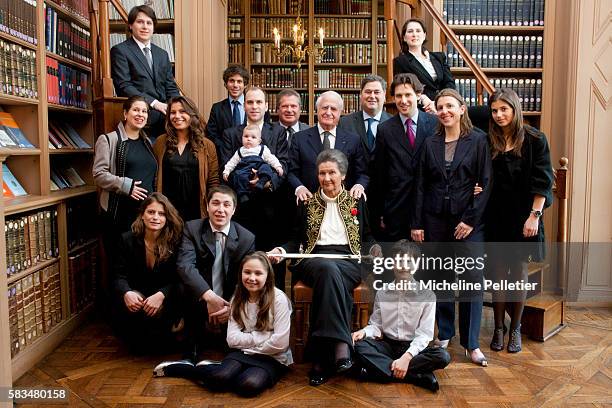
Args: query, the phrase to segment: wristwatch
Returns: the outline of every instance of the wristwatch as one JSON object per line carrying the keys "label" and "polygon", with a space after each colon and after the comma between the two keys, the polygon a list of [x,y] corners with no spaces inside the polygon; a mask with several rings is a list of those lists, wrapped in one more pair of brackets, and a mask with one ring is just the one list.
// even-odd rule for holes
{"label": "wristwatch", "polygon": [[540,218],[542,216],[542,212],[543,211],[539,210],[532,209],[531,212],[531,214],[535,215],[536,218]]}

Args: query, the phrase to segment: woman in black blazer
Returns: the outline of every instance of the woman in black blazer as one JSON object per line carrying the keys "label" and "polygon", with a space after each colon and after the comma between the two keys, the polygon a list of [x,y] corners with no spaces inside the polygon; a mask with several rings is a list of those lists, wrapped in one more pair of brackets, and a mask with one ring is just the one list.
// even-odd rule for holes
{"label": "woman in black blazer", "polygon": [[[437,243],[434,247],[433,255],[453,258],[453,265],[430,272],[429,280],[456,282],[465,289],[460,290],[459,319],[460,342],[472,362],[486,367],[487,361],[479,347],[479,334],[482,311],[482,297],[483,265],[476,262],[470,267],[462,268],[459,262],[469,258],[477,259],[483,255],[482,243],[484,238],[483,224],[482,220],[490,190],[491,162],[489,147],[486,135],[473,127],[466,113],[465,101],[454,89],[444,89],[437,94],[435,101],[440,125],[436,134],[425,140],[417,174],[415,211],[411,234],[414,241],[420,242],[425,241]],[[453,290],[437,290],[436,316],[438,327],[438,338],[435,343],[446,348],[450,339],[454,336],[455,298]],[[475,186],[480,186],[483,191],[475,195]]]}
{"label": "woman in black blazer", "polygon": [[[487,251],[489,272],[495,280],[506,280],[514,282],[527,281],[527,262],[532,261],[542,261],[545,250],[542,211],[552,203],[553,174],[548,143],[545,135],[536,129],[524,124],[520,102],[516,93],[512,89],[502,88],[492,94],[489,100],[489,106],[492,113],[489,132],[491,148],[494,180],[486,216],[486,240],[491,243]],[[525,289],[515,291],[493,291],[493,301],[495,328],[490,347],[496,352],[504,349],[504,324],[505,310],[508,310],[511,318],[509,339],[507,347],[508,352],[515,353],[521,351],[521,336],[520,325],[526,294]]]}
{"label": "woman in black blazer", "polygon": [[424,44],[426,41],[427,32],[423,20],[412,18],[405,22],[402,28],[402,54],[395,58],[393,62],[394,66],[394,75],[401,73],[412,73],[416,75],[419,80],[424,86],[424,91],[418,100],[425,110],[431,113],[436,113],[435,105],[433,101],[437,93],[442,89],[448,88],[455,89],[454,79],[446,60],[446,55],[442,52],[431,52],[424,48]]}
{"label": "woman in black blazer", "polygon": [[[143,350],[155,350],[156,345],[171,339],[171,326],[180,320],[179,304],[181,287],[176,269],[176,250],[182,235],[183,222],[177,211],[163,194],[155,192],[145,199],[131,230],[122,235],[113,267],[114,273],[113,285],[115,294],[113,302],[116,328],[119,335],[124,338],[133,349]],[[150,339],[156,339],[160,341],[152,343]]]}

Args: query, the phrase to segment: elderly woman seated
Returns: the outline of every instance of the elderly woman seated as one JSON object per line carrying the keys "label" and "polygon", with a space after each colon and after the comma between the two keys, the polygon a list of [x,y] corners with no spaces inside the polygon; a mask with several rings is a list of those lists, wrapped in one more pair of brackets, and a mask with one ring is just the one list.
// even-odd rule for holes
{"label": "elderly woman seated", "polygon": [[[314,386],[323,384],[331,374],[345,372],[352,367],[351,353],[352,345],[351,333],[352,295],[354,289],[361,281],[360,265],[356,259],[329,259],[316,257],[299,260],[294,266],[293,270],[297,277],[313,289],[313,297],[310,312],[310,332],[306,352],[314,364],[310,374],[310,384]],[[279,262],[282,258],[282,254],[298,252],[301,244],[304,254],[315,254],[360,255],[363,241],[370,241],[365,202],[363,198],[356,200],[344,189],[343,184],[348,168],[348,160],[340,150],[330,149],[320,152],[316,161],[320,188],[313,197],[299,207],[296,227],[292,241],[269,252],[271,262]],[[381,253],[380,247],[375,245],[370,248],[370,253],[377,256]]]}

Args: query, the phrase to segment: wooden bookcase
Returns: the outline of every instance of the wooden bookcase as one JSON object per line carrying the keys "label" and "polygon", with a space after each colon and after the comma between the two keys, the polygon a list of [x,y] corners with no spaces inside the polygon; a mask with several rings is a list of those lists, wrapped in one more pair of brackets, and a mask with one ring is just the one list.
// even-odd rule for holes
{"label": "wooden bookcase", "polygon": [[[10,112],[26,137],[36,147],[32,149],[20,148],[0,148],[0,162],[6,163],[14,175],[27,192],[27,196],[0,199],[0,226],[4,226],[5,220],[39,210],[49,209],[57,213],[57,256],[39,262],[15,275],[7,276],[7,239],[4,228],[0,228],[0,290],[3,294],[0,303],[0,386],[8,386],[60,343],[87,315],[91,308],[91,304],[77,312],[71,312],[70,301],[69,258],[84,248],[96,244],[97,239],[92,239],[81,247],[74,247],[69,250],[68,233],[70,220],[66,217],[72,200],[89,195],[95,203],[95,191],[91,171],[94,141],[93,114],[91,107],[91,96],[88,96],[87,107],[79,108],[48,102],[47,57],[66,66],[87,74],[89,78],[87,87],[91,86],[92,66],[48,51],[45,44],[45,25],[46,7],[52,8],[63,21],[89,31],[89,19],[63,8],[53,0],[37,0],[35,10],[36,45],[29,43],[8,32],[0,32],[0,38],[11,44],[16,44],[35,52],[36,58],[37,98],[25,98],[0,93],[0,105],[5,111]],[[7,290],[9,285],[22,278],[39,273],[44,267],[59,265],[61,296],[61,320],[47,332],[39,336],[11,358]],[[48,134],[50,121],[70,123],[85,141],[92,147],[87,149],[50,149]],[[80,187],[51,191],[50,172],[53,167],[67,165],[74,168],[87,185]],[[96,207],[92,207],[89,222],[95,223]],[[4,177],[0,167],[0,180]],[[18,64],[13,69],[21,68]]]}
{"label": "wooden bookcase", "polygon": [[[483,68],[484,72],[491,81],[495,81],[494,87],[508,87],[517,91],[522,101],[525,120],[549,134],[550,126],[550,119],[547,107],[550,107],[552,69],[550,56],[552,52],[555,2],[550,0],[525,0],[521,2],[494,2],[492,7],[488,2],[474,2],[463,0],[442,0],[442,10],[447,22],[456,35],[464,39],[463,43],[474,58]],[[491,62],[482,55],[488,39],[490,45],[494,44],[494,37],[512,45],[507,48],[511,60],[510,64]],[[474,82],[475,77],[469,68],[453,66],[445,38],[441,38],[442,50],[446,53],[451,71],[456,80]],[[514,58],[514,53],[525,55],[529,54],[529,42],[542,42],[539,55],[534,64],[522,63],[520,57]],[[534,101],[522,100],[523,95],[531,95],[529,88],[536,81],[537,95],[533,91]],[[498,14],[506,18],[497,18],[487,15],[494,7],[498,9]],[[478,104],[478,96],[482,94],[482,86],[476,84],[475,104]],[[472,11],[468,20],[467,13],[472,6],[476,12]],[[531,22],[526,18],[530,13],[534,16]],[[469,90],[462,91],[464,97],[468,96]],[[543,12],[538,12],[539,5],[543,6]],[[526,6],[524,11],[516,8]],[[486,94],[481,102],[486,102]],[[520,52],[524,44],[524,52]]]}
{"label": "wooden bookcase", "polygon": [[[318,31],[321,26],[325,29],[324,45],[327,52],[320,63],[311,57],[305,58],[300,69],[290,56],[280,61],[272,55],[273,40],[272,31],[274,27],[280,28],[282,36],[282,47],[292,42],[287,36],[297,17],[297,9],[288,7],[292,4],[297,8],[297,1],[277,0],[265,2],[268,8],[264,7],[263,1],[232,0],[228,2],[228,38],[229,48],[228,63],[241,63],[251,74],[251,84],[262,87],[267,94],[269,108],[272,118],[276,121],[276,94],[284,88],[292,88],[302,95],[302,121],[314,124],[315,120],[314,103],[318,95],[327,90],[334,90],[342,95],[345,103],[345,114],[359,109],[359,87],[361,76],[370,73],[377,73],[385,78],[387,73],[386,24],[384,17],[384,0],[352,1],[355,6],[359,4],[368,9],[360,14],[333,14],[319,13],[328,2],[332,8],[339,3],[319,0],[302,0],[301,18],[303,27],[307,30],[307,44],[315,44],[318,40]],[[334,58],[334,49],[343,49],[335,55],[344,55],[344,58]],[[332,77],[342,75],[342,80],[333,81]],[[287,4],[285,9],[281,9],[281,3]],[[256,54],[261,48],[261,59]],[[331,81],[324,80],[328,75]],[[288,14],[279,14],[285,10]]]}

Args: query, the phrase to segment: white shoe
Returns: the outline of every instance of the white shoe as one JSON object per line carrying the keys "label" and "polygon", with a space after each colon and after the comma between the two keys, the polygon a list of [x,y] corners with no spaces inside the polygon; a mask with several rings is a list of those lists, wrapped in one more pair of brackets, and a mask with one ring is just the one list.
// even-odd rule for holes
{"label": "white shoe", "polygon": [[199,367],[209,365],[217,365],[221,364],[221,361],[213,360],[209,360],[205,359],[203,360],[202,360],[195,365],[195,367]]}
{"label": "white shoe", "polygon": [[194,366],[192,362],[188,360],[178,360],[176,361],[166,361],[159,364],[154,368],[153,372],[153,376],[156,377],[164,377],[165,375],[165,368],[171,365],[181,364],[188,365],[193,367]]}
{"label": "white shoe", "polygon": [[440,340],[436,338],[434,341],[433,346],[433,347],[438,348],[447,349],[449,344],[450,340]]}

